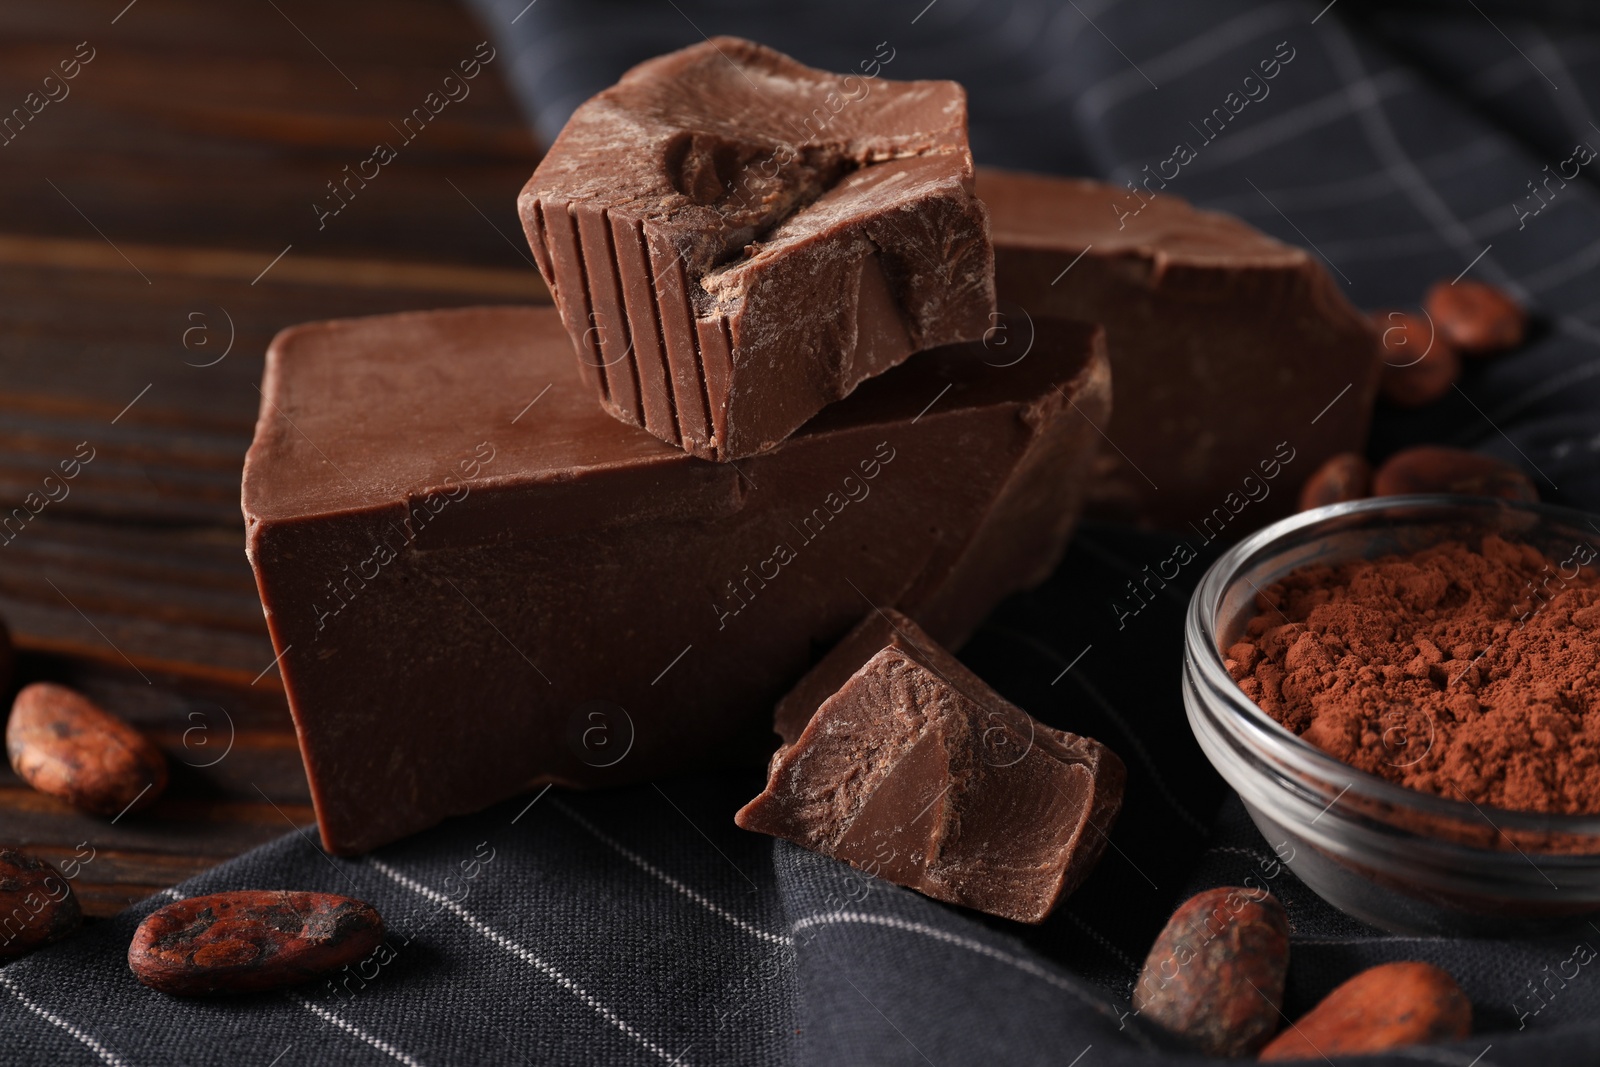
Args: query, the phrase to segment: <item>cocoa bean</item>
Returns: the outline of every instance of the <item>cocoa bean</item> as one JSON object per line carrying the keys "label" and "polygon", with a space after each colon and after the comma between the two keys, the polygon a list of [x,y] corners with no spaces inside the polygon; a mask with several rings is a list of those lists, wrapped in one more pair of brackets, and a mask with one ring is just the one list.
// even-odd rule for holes
{"label": "cocoa bean", "polygon": [[67,687],[49,683],[34,683],[22,689],[15,699],[6,732],[7,753],[14,771],[36,790],[60,798],[88,813],[115,816],[137,803],[131,811],[149,806],[163,791],[168,781],[167,761],[159,749],[132,726]]}
{"label": "cocoa bean", "polygon": [[1460,353],[1426,319],[1405,312],[1391,311],[1375,313],[1372,317],[1381,334],[1380,355],[1383,362],[1379,388],[1380,395],[1391,404],[1403,407],[1419,407],[1434,402],[1448,393],[1459,376],[1461,365]]}
{"label": "cocoa bean", "polygon": [[333,894],[286,891],[235,891],[190,898],[162,907],[140,922],[128,951],[128,966],[141,983],[164,992],[187,997],[270,990],[300,983],[362,960],[384,941],[384,924],[377,910],[365,902]]}
{"label": "cocoa bean", "polygon": [[1372,468],[1363,457],[1355,453],[1340,453],[1330,458],[1310,476],[1300,490],[1299,509],[1303,511],[1327,505],[1361,499],[1371,494]]}
{"label": "cocoa bean", "polygon": [[1538,491],[1532,480],[1519,469],[1501,461],[1473,452],[1439,446],[1418,446],[1397,453],[1381,464],[1373,477],[1373,496],[1387,496],[1417,493],[1454,493],[1531,502],[1538,500]]}
{"label": "cocoa bean", "polygon": [[1273,896],[1258,890],[1224,887],[1197,894],[1179,907],[1162,930],[1145,961],[1133,994],[1133,1007],[1144,1018],[1185,1039],[1209,1056],[1235,1056],[1253,1053],[1267,1042],[1278,1027],[1289,954],[1289,927],[1283,907]]}
{"label": "cocoa bean", "polygon": [[1465,1038],[1471,1031],[1471,1002],[1448,973],[1430,964],[1418,962],[1397,962],[1377,966],[1361,972],[1332,991],[1308,1013],[1286,1029],[1260,1053],[1260,1060],[1325,1059],[1333,1055],[1371,1053],[1410,1045]]}
{"label": "cocoa bean", "polygon": [[80,926],[82,917],[79,904],[67,880],[48,861],[13,847],[0,846],[0,960],[17,957],[70,935]]}
{"label": "cocoa bean", "polygon": [[1490,355],[1517,347],[1523,342],[1528,318],[1523,309],[1505,293],[1491,285],[1470,281],[1460,281],[1455,283],[1441,282],[1435,284],[1427,294],[1424,305],[1440,333],[1463,354],[1471,356]]}

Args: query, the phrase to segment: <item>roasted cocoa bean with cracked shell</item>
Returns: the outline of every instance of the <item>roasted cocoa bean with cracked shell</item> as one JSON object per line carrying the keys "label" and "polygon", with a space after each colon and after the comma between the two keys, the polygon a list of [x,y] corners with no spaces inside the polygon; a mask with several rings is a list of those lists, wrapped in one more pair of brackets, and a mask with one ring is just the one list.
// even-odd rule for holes
{"label": "roasted cocoa bean with cracked shell", "polygon": [[140,982],[163,992],[187,997],[271,990],[305,982],[366,958],[384,939],[384,924],[378,912],[368,903],[339,895],[316,892],[245,890],[194,897],[164,906],[142,920],[128,949],[128,965]]}
{"label": "roasted cocoa bean with cracked shell", "polygon": [[1485,283],[1461,280],[1456,282],[1438,282],[1428,292],[1424,306],[1441,334],[1463,354],[1471,356],[1490,355],[1520,346],[1526,336],[1527,314],[1507,293]]}
{"label": "roasted cocoa bean with cracked shell", "polygon": [[1380,375],[1379,393],[1386,401],[1397,406],[1411,408],[1424,406],[1432,403],[1451,391],[1461,372],[1461,356],[1455,348],[1429,320],[1404,312],[1393,311],[1374,314],[1373,320],[1380,333],[1380,357],[1383,364]]}
{"label": "roasted cocoa bean with cracked shell", "polygon": [[1494,458],[1469,451],[1441,446],[1417,446],[1397,453],[1380,465],[1373,478],[1372,492],[1375,497],[1420,493],[1454,493],[1530,502],[1538,501],[1538,491],[1532,480],[1518,468]]}
{"label": "roasted cocoa bean with cracked shell", "polygon": [[1299,497],[1299,509],[1303,511],[1333,504],[1361,499],[1370,495],[1373,471],[1366,459],[1357,453],[1339,453],[1330,458],[1312,474],[1302,486]]}
{"label": "roasted cocoa bean with cracked shell", "polygon": [[137,729],[70,688],[52,683],[34,683],[23,688],[15,699],[6,730],[7,753],[14,771],[36,790],[57,797],[88,813],[111,816],[148,807],[165,789],[168,779],[167,759],[157,747]]}
{"label": "roasted cocoa bean with cracked shell", "polygon": [[1283,906],[1266,891],[1235,887],[1222,887],[1197,894],[1180,906],[1162,930],[1145,961],[1134,990],[1133,1005],[1140,1017],[1188,1041],[1198,1050],[1212,1056],[1236,1056],[1254,1053],[1270,1040],[1278,1025],[1289,956],[1289,925]]}
{"label": "roasted cocoa bean with cracked shell", "polygon": [[1260,1060],[1322,1059],[1339,1054],[1364,1054],[1419,1044],[1466,1038],[1471,1030],[1471,1001],[1447,972],[1423,962],[1395,962],[1371,968],[1344,982],[1261,1051]]}
{"label": "roasted cocoa bean with cracked shell", "polygon": [[81,909],[68,881],[54,866],[44,859],[14,847],[0,845],[0,960],[15,958],[70,935],[81,925]]}

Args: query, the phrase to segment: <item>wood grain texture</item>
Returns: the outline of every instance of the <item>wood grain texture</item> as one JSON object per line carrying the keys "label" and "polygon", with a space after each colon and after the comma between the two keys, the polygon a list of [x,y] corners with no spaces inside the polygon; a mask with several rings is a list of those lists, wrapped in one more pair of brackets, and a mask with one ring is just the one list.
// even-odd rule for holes
{"label": "wood grain texture", "polygon": [[[487,38],[462,9],[442,0],[216,5],[190,0],[139,0],[134,4],[72,1],[0,7],[0,118],[25,102],[85,41],[94,52],[60,98],[0,134],[0,608],[22,651],[18,682],[46,679],[72,684],[146,730],[171,759],[172,787],[152,808],[113,821],[80,814],[0,770],[0,840],[17,842],[70,869],[86,913],[102,916],[313,819],[304,775],[243,545],[238,479],[258,408],[263,351],[275,331],[296,322],[430,307],[547,301],[515,214],[515,195],[537,161],[537,150],[499,77],[507,57],[497,56],[423,124],[402,125]],[[374,177],[330,193],[383,143],[395,151]]]}

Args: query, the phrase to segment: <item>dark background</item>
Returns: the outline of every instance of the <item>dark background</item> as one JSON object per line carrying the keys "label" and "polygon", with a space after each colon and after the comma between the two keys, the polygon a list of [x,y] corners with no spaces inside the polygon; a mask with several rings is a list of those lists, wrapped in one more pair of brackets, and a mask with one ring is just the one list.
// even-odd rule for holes
{"label": "dark background", "polygon": [[[298,321],[423,307],[545,299],[515,220],[514,197],[548,139],[574,106],[637,60],[723,31],[753,35],[816,65],[850,70],[886,39],[897,49],[887,77],[957,77],[968,86],[979,162],[1122,179],[1168,153],[1176,128],[1205,111],[1281,38],[1299,50],[1293,71],[1173,191],[1320,252],[1359,307],[1414,306],[1427,285],[1469,269],[1530,303],[1537,335],[1521,352],[1469,368],[1459,391],[1423,411],[1378,410],[1371,455],[1425,440],[1478,449],[1523,467],[1549,500],[1600,508],[1599,206],[1592,167],[1524,232],[1510,209],[1527,181],[1599,132],[1589,103],[1600,96],[1600,37],[1592,4],[1484,0],[1440,3],[959,0],[766,6],[723,0],[473,0],[477,17],[449,3],[117,0],[0,8],[0,115],[87,41],[96,57],[0,153],[0,509],[7,513],[84,441],[96,456],[61,499],[0,547],[0,607],[23,650],[22,677],[68,679],[136,721],[173,757],[174,786],[155,808],[112,824],[78,815],[0,772],[0,834],[61,863],[94,848],[74,883],[89,912],[103,916],[203,871],[184,891],[275,884],[369,894],[420,947],[342,1018],[424,1062],[636,1062],[640,1052],[565,992],[486,944],[367,864],[329,860],[289,831],[312,821],[304,780],[243,548],[237,485],[257,406],[261,355],[275,330]],[[507,851],[477,914],[548,955],[650,1035],[705,1062],[1077,1062],[1151,1062],[1103,1017],[1124,1003],[1138,960],[1177,900],[1206,885],[1237,884],[1271,852],[1194,749],[1175,688],[1185,590],[1177,586],[1123,630],[1110,607],[1129,577],[1172,550],[1169,536],[1088,524],[1049,583],[1002,606],[961,654],[989,682],[1043,720],[1104,739],[1130,763],[1129,802],[1096,876],[1042,928],[1022,931],[879,886],[862,909],[922,926],[922,939],[837,927],[805,943],[773,982],[747,939],[689,906],[599,838],[545,807],[508,832],[522,800],[381,851],[382,861],[429,884],[483,836]],[[401,1058],[317,1014],[338,1001],[197,1006],[152,999],[115,965],[138,911],[1,972],[137,1062],[264,1062],[376,1062]],[[1524,982],[1569,955],[1571,945],[1394,939],[1333,913],[1286,872],[1274,885],[1296,924],[1288,1009],[1297,1013],[1363,965],[1419,957],[1446,965],[1473,996],[1480,1038],[1415,1057],[1454,1065],[1594,1061],[1600,987],[1577,983],[1522,1035],[1511,1004]],[[727,816],[758,782],[735,775],[563,798],[574,812],[732,911],[773,930],[833,907],[836,864],[730,829]],[[499,50],[481,77],[322,229],[313,205],[484,39]],[[0,1036],[14,1026],[32,1063],[87,1046],[0,997]],[[1104,83],[1122,87],[1116,109],[1082,106]]]}
{"label": "dark background", "polygon": [[0,767],[0,834],[60,863],[84,840],[99,852],[75,883],[90,913],[104,915],[311,819],[308,794],[244,546],[238,482],[256,416],[263,352],[275,331],[300,321],[428,307],[547,299],[516,222],[513,198],[537,161],[537,147],[502,82],[501,55],[321,231],[312,205],[380,140],[399,141],[392,127],[488,35],[452,2],[216,3],[169,0],[0,4],[0,107],[10,112],[85,41],[95,56],[0,152],[0,513],[8,514],[86,440],[95,454],[62,500],[50,503],[0,550],[0,610],[24,654],[21,677],[70,680],[149,731],[173,758],[173,787],[154,809],[109,826],[29,789]]}

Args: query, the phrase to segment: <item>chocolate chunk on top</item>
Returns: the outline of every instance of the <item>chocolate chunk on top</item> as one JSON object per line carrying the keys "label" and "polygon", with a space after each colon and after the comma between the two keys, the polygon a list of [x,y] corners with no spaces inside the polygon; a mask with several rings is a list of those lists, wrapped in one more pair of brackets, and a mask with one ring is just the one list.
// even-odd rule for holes
{"label": "chocolate chunk on top", "polygon": [[1098,861],[1121,803],[1126,770],[1117,756],[1098,742],[1045,726],[998,695],[905,615],[889,609],[864,619],[779,705],[774,724],[785,742],[773,758],[766,789],[735,816],[739,826],[786,839],[932,897],[1023,922],[1040,922],[1081,883]]}
{"label": "chocolate chunk on top", "polygon": [[639,65],[578,109],[525,186],[518,204],[531,246],[575,345],[583,374],[610,413],[702,458],[729,461],[772,449],[819,409],[919,350],[983,336],[994,308],[993,261],[984,208],[973,194],[964,91],[952,81],[899,82],[817,71],[750,41],[720,37]]}

